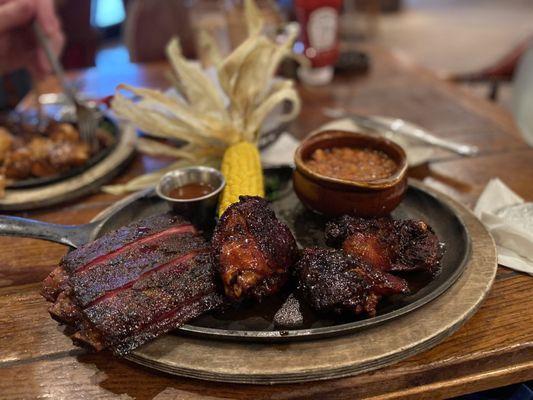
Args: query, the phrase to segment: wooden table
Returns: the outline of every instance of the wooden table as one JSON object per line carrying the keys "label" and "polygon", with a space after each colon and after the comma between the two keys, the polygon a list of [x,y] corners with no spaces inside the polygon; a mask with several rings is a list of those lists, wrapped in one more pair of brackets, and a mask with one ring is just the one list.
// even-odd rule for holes
{"label": "wooden table", "polygon": [[[533,379],[533,279],[500,266],[493,289],[478,313],[456,333],[431,350],[392,366],[366,374],[333,381],[269,387],[212,383],[179,378],[151,371],[106,353],[89,354],[73,345],[47,313],[47,304],[39,295],[40,281],[51,271],[65,251],[63,246],[30,239],[0,238],[0,399],[38,398],[67,399],[124,399],[190,399],[202,396],[209,398],[338,399],[372,398],[439,399]],[[526,200],[533,200],[533,149],[526,147],[508,113],[497,106],[468,95],[396,55],[379,48],[370,48],[374,68],[365,77],[339,78],[330,86],[319,88],[300,88],[304,106],[300,117],[293,127],[293,131],[299,138],[328,120],[321,111],[323,107],[342,107],[355,112],[397,116],[418,123],[438,135],[477,145],[482,149],[480,156],[467,159],[453,156],[412,170],[411,175],[471,206],[489,179],[498,176]],[[89,92],[98,95],[110,94],[118,82],[165,87],[164,63],[146,66],[133,66],[125,70],[99,72],[95,69],[77,73]],[[114,196],[98,193],[78,201],[49,209],[17,214],[50,222],[76,224],[87,222],[100,211],[117,200]],[[166,161],[139,156],[118,181],[124,181],[138,174],[162,166]],[[48,87],[55,90],[58,86],[50,80]]]}

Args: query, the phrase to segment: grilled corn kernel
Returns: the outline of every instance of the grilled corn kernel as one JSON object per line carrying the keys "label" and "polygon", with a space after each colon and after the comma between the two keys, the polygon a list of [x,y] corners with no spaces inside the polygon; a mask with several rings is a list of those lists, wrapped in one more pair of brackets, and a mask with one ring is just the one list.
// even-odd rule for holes
{"label": "grilled corn kernel", "polygon": [[226,180],[226,185],[223,191],[219,205],[219,216],[232,204],[238,201],[241,195],[259,196],[264,197],[264,189],[263,176],[258,148],[250,142],[240,142],[229,147],[224,154],[221,167],[221,171]]}

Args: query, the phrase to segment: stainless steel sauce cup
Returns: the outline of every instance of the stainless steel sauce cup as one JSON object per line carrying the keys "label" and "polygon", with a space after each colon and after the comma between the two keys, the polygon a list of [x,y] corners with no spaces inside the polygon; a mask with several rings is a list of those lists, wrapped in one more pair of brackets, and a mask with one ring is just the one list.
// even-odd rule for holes
{"label": "stainless steel sauce cup", "polygon": [[[221,172],[214,168],[202,166],[192,166],[171,171],[162,176],[156,187],[156,192],[158,196],[168,202],[176,213],[180,214],[188,218],[195,224],[203,226],[207,226],[213,223],[220,194],[225,185],[225,180]],[[202,183],[210,185],[213,189],[213,191],[201,197],[186,199],[178,199],[170,196],[170,192],[174,189],[192,183]]]}

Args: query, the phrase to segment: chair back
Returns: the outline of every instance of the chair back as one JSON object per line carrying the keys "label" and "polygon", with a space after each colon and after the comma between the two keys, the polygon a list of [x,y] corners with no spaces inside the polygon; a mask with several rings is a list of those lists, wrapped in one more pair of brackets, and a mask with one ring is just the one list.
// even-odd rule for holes
{"label": "chair back", "polygon": [[526,142],[533,147],[533,40],[531,40],[528,49],[521,58],[514,77],[512,97],[512,112],[516,122]]}
{"label": "chair back", "polygon": [[193,34],[190,23],[187,2],[180,0],[128,0],[127,5],[127,16],[124,28],[124,40],[132,62],[145,62],[161,60],[165,60],[165,47],[172,37],[177,36],[180,40],[183,53],[189,57],[194,55],[194,47]]}

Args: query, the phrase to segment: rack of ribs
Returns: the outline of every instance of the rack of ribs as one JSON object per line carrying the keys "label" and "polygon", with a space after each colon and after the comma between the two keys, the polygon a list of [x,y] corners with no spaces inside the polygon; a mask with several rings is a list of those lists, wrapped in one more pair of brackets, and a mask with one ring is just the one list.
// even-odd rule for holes
{"label": "rack of ribs", "polygon": [[210,247],[191,224],[180,216],[168,213],[147,218],[106,234],[98,239],[68,253],[44,282],[42,294],[52,304],[49,311],[53,318],[72,327],[75,333],[71,336],[75,343],[88,345],[97,351],[108,347],[117,354],[125,354],[142,344],[181,325],[205,312],[219,307],[224,301],[218,287],[215,263]]}
{"label": "rack of ribs", "polygon": [[225,293],[231,300],[239,300],[249,297],[259,300],[266,296],[276,293],[287,281],[290,269],[297,259],[298,253],[296,242],[289,228],[277,219],[275,214],[270,208],[267,200],[259,197],[241,196],[240,201],[230,206],[221,217],[213,236],[212,244],[219,266],[219,271],[224,287]]}
{"label": "rack of ribs", "polygon": [[348,216],[344,216],[327,224],[325,234],[327,244],[333,247],[342,248],[346,253],[361,258],[374,267],[384,271],[396,272],[425,271],[435,276],[440,272],[440,261],[443,255],[443,246],[429,225],[420,220],[394,220],[390,217],[374,218],[367,219]]}
{"label": "rack of ribs", "polygon": [[409,294],[408,284],[404,279],[376,269],[360,258],[347,255],[342,250],[313,248],[307,248],[302,251],[301,259],[295,264],[295,271],[298,282],[298,290],[311,307],[320,312],[325,312],[361,314],[365,313],[375,317],[377,304],[382,297],[397,294]]}

